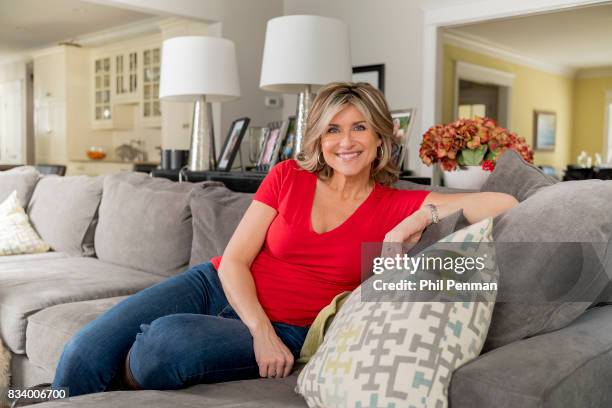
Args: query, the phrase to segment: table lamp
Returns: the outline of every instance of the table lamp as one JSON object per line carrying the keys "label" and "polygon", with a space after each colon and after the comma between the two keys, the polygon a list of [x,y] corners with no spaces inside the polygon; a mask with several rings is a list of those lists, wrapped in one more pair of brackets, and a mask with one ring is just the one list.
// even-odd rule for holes
{"label": "table lamp", "polygon": [[160,99],[168,101],[195,102],[188,165],[189,171],[199,171],[216,168],[216,155],[214,141],[211,133],[212,121],[206,104],[210,102],[221,102],[238,98],[240,94],[235,48],[233,42],[224,38],[197,36],[187,36],[168,39],[163,42],[162,52],[160,88]]}
{"label": "table lamp", "polygon": [[306,119],[314,96],[312,92],[321,86],[333,81],[350,81],[352,76],[348,25],[340,20],[328,17],[304,15],[294,15],[274,18],[268,21],[267,26],[260,82],[260,88],[267,91],[299,94],[296,115],[296,135],[293,156],[296,157],[301,150],[306,124]]}

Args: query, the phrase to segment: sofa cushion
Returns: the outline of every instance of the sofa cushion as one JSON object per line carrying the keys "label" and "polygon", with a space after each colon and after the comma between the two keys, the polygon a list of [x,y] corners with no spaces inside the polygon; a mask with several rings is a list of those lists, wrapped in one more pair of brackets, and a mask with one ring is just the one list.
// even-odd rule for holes
{"label": "sofa cushion", "polygon": [[18,263],[28,262],[35,261],[43,261],[51,259],[66,258],[69,256],[66,253],[49,251],[50,252],[46,252],[37,254],[27,254],[7,256],[0,256],[0,273],[1,273],[3,264]]}
{"label": "sofa cushion", "polygon": [[0,202],[4,201],[13,191],[17,191],[19,202],[22,207],[26,208],[36,185],[41,175],[32,167],[24,166],[0,172]]}
{"label": "sofa cushion", "polygon": [[33,226],[54,251],[64,252],[73,256],[89,256],[94,255],[93,236],[97,219],[97,212],[102,193],[103,177],[73,176],[69,177],[45,176],[39,181],[34,191],[27,210]]}
{"label": "sofa cushion", "polygon": [[599,296],[610,280],[608,273],[612,272],[612,250],[608,250],[609,242],[612,235],[612,212],[607,208],[612,200],[612,181],[585,180],[558,183],[544,188],[518,205],[496,218],[493,232],[500,271],[500,281],[498,298],[485,349],[498,347],[520,339],[562,328],[582,314]]}
{"label": "sofa cushion", "polygon": [[201,384],[179,390],[156,391],[152,390],[138,391],[117,391],[89,394],[62,400],[44,403],[36,406],[42,408],[85,407],[91,408],[124,407],[164,408],[168,407],[195,408],[211,407],[220,408],[308,408],[303,398],[293,392],[298,373],[296,369],[290,376],[278,379],[263,379],[243,380],[212,384]]}
{"label": "sofa cushion", "polygon": [[178,183],[163,179],[149,177],[143,173],[127,172],[105,177],[104,192],[99,211],[99,220],[95,235],[95,243],[96,253],[99,259],[116,264],[149,272],[168,276],[181,272],[190,260],[192,236],[192,222],[189,204],[192,192],[196,189],[201,189],[201,185],[190,183]]}
{"label": "sofa cushion", "polygon": [[487,408],[491,407],[506,408],[539,408],[608,407],[612,405],[612,306],[605,306],[589,310],[570,325],[560,330],[509,344],[485,354],[457,370],[452,379],[449,396],[453,408]]}
{"label": "sofa cushion", "polygon": [[43,368],[50,373],[54,373],[65,344],[71,337],[85,325],[96,318],[128,296],[115,297],[61,304],[46,308],[28,317],[26,336],[26,353],[33,364]]}
{"label": "sofa cushion", "polygon": [[83,257],[70,257],[72,258],[54,259],[42,262],[8,263],[0,265],[0,336],[5,340],[5,344],[15,353],[20,354],[25,353],[25,334],[28,316],[40,310],[58,304],[133,294],[164,279],[159,276],[103,262],[95,258]]}
{"label": "sofa cushion", "polygon": [[193,241],[191,249],[190,265],[195,265],[207,262],[213,257],[222,254],[233,233],[251,202],[253,194],[234,192],[222,186],[205,188],[192,196],[190,204],[193,217]]}
{"label": "sofa cushion", "polygon": [[507,149],[502,153],[497,162],[494,170],[482,186],[480,191],[507,193],[515,197],[519,202],[523,201],[544,187],[556,184],[558,180],[545,174],[542,170],[531,164],[525,161],[519,153],[512,149]]}

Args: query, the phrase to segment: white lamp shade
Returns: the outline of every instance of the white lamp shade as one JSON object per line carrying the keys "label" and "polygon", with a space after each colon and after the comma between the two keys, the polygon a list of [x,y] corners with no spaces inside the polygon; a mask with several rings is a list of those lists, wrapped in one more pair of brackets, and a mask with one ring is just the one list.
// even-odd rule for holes
{"label": "white lamp shade", "polygon": [[297,15],[274,18],[268,21],[260,82],[260,87],[266,91],[289,93],[298,93],[303,91],[306,85],[320,86],[335,81],[350,81],[352,75],[349,36],[349,26],[339,19],[317,16]]}
{"label": "white lamp shade", "polygon": [[170,38],[163,42],[162,54],[160,88],[160,98],[165,100],[189,102],[195,100],[204,94],[208,102],[221,102],[234,99],[240,96],[238,73],[234,43],[230,40],[216,37],[192,36]]}

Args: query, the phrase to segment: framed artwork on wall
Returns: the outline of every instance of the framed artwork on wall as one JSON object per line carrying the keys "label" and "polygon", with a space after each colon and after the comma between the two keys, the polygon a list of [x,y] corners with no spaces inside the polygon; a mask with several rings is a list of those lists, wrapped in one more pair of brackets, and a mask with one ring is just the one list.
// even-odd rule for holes
{"label": "framed artwork on wall", "polygon": [[352,68],[352,82],[363,82],[368,83],[378,89],[384,94],[385,90],[385,64],[376,64],[374,65],[360,66],[356,66]]}
{"label": "framed artwork on wall", "polygon": [[556,140],[556,112],[546,111],[534,110],[534,123],[533,128],[534,140],[533,142],[534,150],[545,151],[554,151]]}
{"label": "framed artwork on wall", "polygon": [[399,169],[408,169],[408,165],[407,161],[408,155],[408,144],[412,128],[415,120],[414,118],[416,111],[415,107],[408,109],[390,111],[394,126],[394,135],[396,140],[396,144],[392,152],[392,156]]}
{"label": "framed artwork on wall", "polygon": [[218,163],[217,170],[222,171],[230,171],[234,160],[240,148],[243,137],[247,130],[250,120],[249,118],[245,117],[234,120],[232,124],[220,154]]}

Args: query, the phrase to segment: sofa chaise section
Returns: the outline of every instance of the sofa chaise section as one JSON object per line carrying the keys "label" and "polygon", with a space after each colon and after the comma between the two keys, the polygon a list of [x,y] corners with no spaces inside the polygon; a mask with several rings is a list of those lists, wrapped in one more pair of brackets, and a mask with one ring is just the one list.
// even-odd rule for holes
{"label": "sofa chaise section", "polygon": [[511,343],[482,355],[478,358],[462,367],[454,373],[449,393],[452,408],[478,408],[483,407],[512,408],[516,407],[533,408],[608,407],[612,405],[612,307],[608,305],[590,309],[571,324],[562,329]]}
{"label": "sofa chaise section", "polygon": [[33,262],[3,264],[0,273],[0,334],[6,345],[15,354],[25,354],[25,340],[28,316],[48,307],[64,303],[112,297],[132,294],[160,281],[164,277],[137,270],[107,263],[94,258],[76,257]]}

